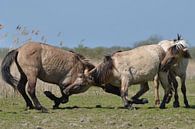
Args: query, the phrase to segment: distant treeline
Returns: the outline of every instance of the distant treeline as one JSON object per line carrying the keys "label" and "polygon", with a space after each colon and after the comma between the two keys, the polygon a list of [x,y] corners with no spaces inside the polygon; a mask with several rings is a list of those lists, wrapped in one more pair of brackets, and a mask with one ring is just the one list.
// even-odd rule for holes
{"label": "distant treeline", "polygon": [[[129,44],[129,47],[114,46],[112,47],[106,48],[108,47],[96,47],[94,48],[86,47],[84,41],[76,47],[74,48],[68,48],[64,46],[64,43],[62,39],[59,43],[59,45],[60,47],[66,50],[71,50],[81,54],[87,57],[88,58],[96,60],[102,59],[104,56],[105,55],[112,54],[113,52],[127,50],[140,46],[145,45],[152,44],[156,44],[160,41],[163,40],[162,37],[161,37],[157,35],[152,35],[147,39],[142,41],[136,42],[135,42],[133,46]],[[33,28],[29,28],[23,25],[18,25],[16,28],[16,33],[17,35],[13,37],[13,45],[15,46],[19,46],[19,44],[23,44],[22,40],[23,41],[33,41],[33,38],[41,38],[40,41],[41,42],[46,43],[47,41],[47,37],[45,37],[43,33],[42,34],[40,30]],[[0,59],[2,59],[6,54],[9,50],[8,48],[0,48]],[[195,48],[190,48],[190,50],[193,58],[194,56],[195,58]],[[58,31],[57,38],[61,39],[61,36],[63,36],[63,33]],[[3,37],[4,39],[8,37],[8,33],[5,33],[5,34],[0,37]]]}
{"label": "distant treeline", "polygon": [[[84,45],[80,44],[81,45],[77,45],[79,46],[71,49],[66,47],[61,48],[67,50],[71,50],[81,54],[90,59],[98,60],[102,59],[105,55],[112,54],[114,52],[118,51],[129,50],[133,48],[127,47],[114,46],[109,48],[105,47],[97,47],[93,48],[85,47]],[[0,48],[0,56],[1,60],[8,52],[10,50],[6,48]],[[190,48],[190,52],[193,59],[195,59],[195,47],[191,47],[193,48]]]}
{"label": "distant treeline", "polygon": [[[118,46],[108,47],[110,48],[106,47],[97,47],[93,48],[87,47],[83,44],[79,44],[78,46],[74,48],[70,48],[61,46],[62,48],[62,49],[74,51],[81,54],[86,57],[90,59],[96,60],[100,60],[101,59],[106,55],[111,54],[117,51],[120,51],[129,50],[136,47],[144,45],[155,44],[157,44],[160,40],[161,42],[162,38],[158,36],[152,36],[148,38],[148,39],[134,43],[134,46],[132,47],[122,47]],[[6,54],[9,50],[8,48],[0,48],[0,58],[2,59]],[[191,47],[190,50],[191,55],[194,60],[195,58],[195,47]]]}

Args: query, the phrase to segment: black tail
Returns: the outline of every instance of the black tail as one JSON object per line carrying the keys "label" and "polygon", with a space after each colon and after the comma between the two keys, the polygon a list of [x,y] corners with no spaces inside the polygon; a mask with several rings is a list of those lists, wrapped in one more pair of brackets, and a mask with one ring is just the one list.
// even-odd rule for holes
{"label": "black tail", "polygon": [[18,52],[17,50],[13,50],[9,52],[5,57],[2,62],[1,67],[1,71],[3,80],[9,84],[15,89],[17,88],[18,80],[16,80],[16,78],[11,75],[10,70],[11,65],[16,59]]}

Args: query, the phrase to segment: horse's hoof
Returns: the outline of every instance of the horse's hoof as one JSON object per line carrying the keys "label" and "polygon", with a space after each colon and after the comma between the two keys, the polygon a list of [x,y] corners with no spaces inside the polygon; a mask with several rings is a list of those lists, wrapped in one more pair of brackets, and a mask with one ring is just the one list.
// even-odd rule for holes
{"label": "horse's hoof", "polygon": [[145,98],[140,99],[134,98],[132,98],[132,103],[137,104],[144,104],[148,103],[148,100]]}
{"label": "horse's hoof", "polygon": [[25,110],[29,110],[34,109],[36,108],[32,105],[31,106],[27,105],[25,109]]}
{"label": "horse's hoof", "polygon": [[155,106],[158,107],[160,106],[160,100],[155,100]]}
{"label": "horse's hoof", "polygon": [[143,104],[149,103],[148,99],[144,98],[141,99],[141,100]]}
{"label": "horse's hoof", "polygon": [[165,109],[165,105],[163,104],[161,104],[159,108],[161,109]]}
{"label": "horse's hoof", "polygon": [[96,105],[96,108],[102,108],[102,106],[100,105]]}
{"label": "horse's hoof", "polygon": [[189,106],[188,101],[184,101],[185,107],[186,108],[190,108],[190,104]]}
{"label": "horse's hoof", "polygon": [[174,108],[176,108],[180,107],[179,102],[174,102],[173,105]]}
{"label": "horse's hoof", "polygon": [[190,108],[190,105],[185,105],[185,108]]}
{"label": "horse's hoof", "polygon": [[161,109],[165,109],[165,107],[158,107]]}
{"label": "horse's hoof", "polygon": [[59,109],[59,105],[53,105],[53,109]]}
{"label": "horse's hoof", "polygon": [[33,106],[28,106],[25,108],[25,111],[31,110],[36,108]]}
{"label": "horse's hoof", "polygon": [[132,102],[130,101],[128,101],[128,103],[124,105],[124,108],[131,110],[135,107],[132,106]]}
{"label": "horse's hoof", "polygon": [[65,98],[61,100],[61,104],[62,102],[63,104],[68,102],[69,100],[69,98]]}

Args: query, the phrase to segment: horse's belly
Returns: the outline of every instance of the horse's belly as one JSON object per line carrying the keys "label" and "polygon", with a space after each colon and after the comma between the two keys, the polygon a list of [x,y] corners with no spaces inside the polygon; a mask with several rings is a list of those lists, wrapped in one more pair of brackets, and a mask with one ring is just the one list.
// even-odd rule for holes
{"label": "horse's belly", "polygon": [[155,75],[157,74],[158,70],[158,68],[156,67],[152,67],[147,69],[143,67],[143,68],[140,69],[132,68],[129,70],[129,79],[131,84],[137,84],[143,82],[145,82],[153,80]]}
{"label": "horse's belly", "polygon": [[64,71],[64,73],[53,71],[55,72],[50,71],[52,72],[41,70],[43,71],[39,73],[38,78],[43,81],[50,83],[57,84],[59,84],[62,79],[65,78],[66,75]]}

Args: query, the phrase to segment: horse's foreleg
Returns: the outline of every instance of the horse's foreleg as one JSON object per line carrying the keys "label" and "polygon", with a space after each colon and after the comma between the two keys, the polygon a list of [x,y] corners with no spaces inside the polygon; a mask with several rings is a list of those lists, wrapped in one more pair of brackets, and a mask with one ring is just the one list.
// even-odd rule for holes
{"label": "horse's foreleg", "polygon": [[155,101],[155,105],[158,106],[160,105],[160,101],[159,92],[159,78],[157,74],[154,79],[154,89]]}
{"label": "horse's foreleg", "polygon": [[178,106],[179,108],[179,98],[177,89],[178,87],[178,83],[176,79],[176,76],[174,75],[170,72],[169,75],[169,83],[170,81],[173,85],[174,91],[175,91],[174,95],[174,99],[175,99],[173,103],[173,107],[177,108]]}
{"label": "horse's foreleg", "polygon": [[130,103],[130,101],[128,99],[128,91],[129,79],[125,77],[123,77],[121,81],[121,97],[123,101],[124,105],[124,107],[130,109],[132,107],[132,103]]}
{"label": "horse's foreleg", "polygon": [[138,98],[143,95],[143,94],[149,90],[149,87],[148,82],[146,82],[141,84],[140,85],[140,90],[131,98],[133,101],[133,103],[138,104],[143,104],[148,103],[148,100],[143,98],[141,99]]}
{"label": "horse's foreleg", "polygon": [[187,99],[186,92],[186,87],[185,82],[186,76],[183,76],[181,79],[181,90],[183,94],[185,107],[187,108],[191,107],[190,106]]}
{"label": "horse's foreleg", "polygon": [[169,95],[171,91],[171,85],[169,84],[168,77],[168,73],[166,72],[159,72],[159,78],[162,86],[164,90],[164,96],[162,101],[160,105],[160,108],[163,109],[165,108],[166,102]]}
{"label": "horse's foreleg", "polygon": [[56,109],[60,107],[58,106],[62,103],[67,103],[69,99],[69,96],[66,96],[62,94],[62,96],[60,98],[55,96],[52,92],[48,91],[44,91],[44,94],[50,99],[54,101],[54,103],[53,108]]}

